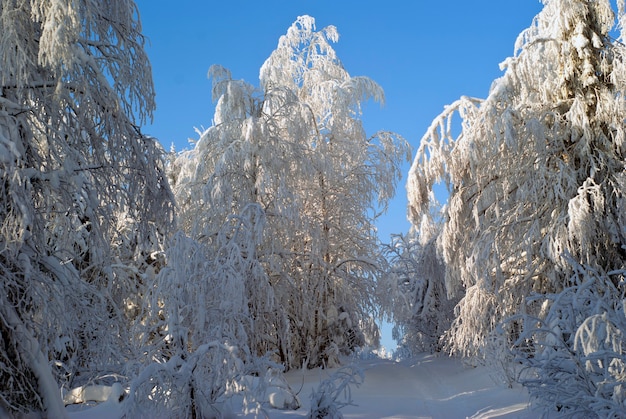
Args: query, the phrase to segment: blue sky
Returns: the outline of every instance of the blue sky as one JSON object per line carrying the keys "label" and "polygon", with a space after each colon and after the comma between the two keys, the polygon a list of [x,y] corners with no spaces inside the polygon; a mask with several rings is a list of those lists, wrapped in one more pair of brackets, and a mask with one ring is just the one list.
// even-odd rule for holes
{"label": "blue sky", "polygon": [[[530,25],[533,18],[542,8],[540,0],[467,0],[425,1],[420,0],[352,1],[348,0],[192,1],[137,0],[144,32],[148,39],[147,51],[152,65],[157,101],[154,123],[143,128],[144,132],[159,139],[167,150],[173,143],[178,151],[189,146],[188,138],[196,139],[195,127],[209,127],[214,116],[207,70],[214,63],[230,69],[234,77],[258,85],[258,72],[264,61],[276,47],[279,38],[300,14],[314,16],[318,30],[331,24],[337,27],[341,38],[334,48],[350,75],[368,76],[382,86],[386,95],[386,104],[382,108],[373,102],[364,108],[363,124],[370,135],[381,129],[397,132],[406,138],[415,149],[432,120],[450,103],[463,95],[485,97],[493,80],[501,76],[498,64],[513,54],[514,44],[519,33]],[[378,223],[381,240],[388,241],[389,234],[407,232],[405,178],[400,183],[389,211]],[[407,162],[404,172],[411,166]]]}

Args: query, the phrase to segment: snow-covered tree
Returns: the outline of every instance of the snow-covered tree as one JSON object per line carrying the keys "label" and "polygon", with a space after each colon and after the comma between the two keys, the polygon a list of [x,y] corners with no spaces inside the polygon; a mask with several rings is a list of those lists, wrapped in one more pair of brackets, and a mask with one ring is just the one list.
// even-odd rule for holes
{"label": "snow-covered tree", "polygon": [[[361,123],[361,103],[371,98],[382,102],[383,90],[368,78],[350,76],[342,66],[330,44],[339,38],[333,26],[315,32],[313,17],[301,16],[289,29],[260,70],[260,89],[232,78],[229,71],[217,66],[211,68],[214,98],[218,99],[212,128],[203,132],[194,149],[183,153],[172,163],[170,178],[181,209],[181,225],[192,238],[209,242],[225,219],[251,203],[259,204],[267,218],[264,238],[258,247],[257,256],[265,269],[272,292],[264,292],[262,299],[250,287],[248,294],[258,326],[266,329],[255,334],[264,338],[253,351],[273,349],[287,367],[335,362],[339,353],[364,344],[367,335],[375,335],[375,326],[371,318],[375,305],[372,296],[382,260],[374,226],[375,214],[385,207],[399,177],[399,165],[408,148],[405,142],[394,134],[383,132],[367,137]],[[259,284],[247,284],[258,289]]]}
{"label": "snow-covered tree", "polygon": [[391,243],[387,245],[387,258],[389,262],[389,270],[385,276],[382,288],[385,300],[383,306],[387,308],[388,314],[394,325],[393,334],[401,351],[406,354],[426,352],[436,352],[441,350],[442,337],[449,328],[453,319],[454,307],[459,299],[449,298],[445,283],[445,267],[437,250],[437,239],[441,231],[441,225],[431,220],[425,220],[417,234],[417,229],[413,229],[406,235],[393,236]]}
{"label": "snow-covered tree", "polygon": [[[509,316],[524,313],[540,317],[544,303],[571,285],[575,264],[603,272],[623,269],[626,260],[624,203],[625,117],[626,66],[624,62],[624,44],[610,38],[624,29],[624,1],[618,1],[617,20],[609,0],[544,0],[544,9],[518,38],[514,56],[503,63],[505,75],[494,82],[486,101],[464,97],[449,107],[435,120],[423,139],[409,175],[408,188],[411,215],[416,225],[429,210],[429,194],[434,184],[441,181],[449,187],[450,196],[444,211],[445,224],[441,239],[449,291],[459,291],[463,297],[457,308],[456,319],[446,339],[452,351],[468,355],[482,355],[489,342],[505,339],[505,348],[515,341],[522,330],[534,327],[521,321],[510,322],[500,338],[491,339],[496,326]],[[461,132],[456,136],[453,116],[461,116]],[[613,276],[613,285],[620,290],[624,286]]]}
{"label": "snow-covered tree", "polygon": [[[231,80],[229,71],[215,65],[210,72],[214,82],[214,95],[221,98],[216,108],[215,125],[205,132],[192,150],[182,153],[173,160],[169,173],[180,210],[179,215],[180,225],[189,237],[203,244],[209,254],[220,253],[219,232],[229,220],[251,204],[256,204],[264,213],[262,225],[252,226],[256,228],[277,230],[266,219],[273,216],[267,210],[266,200],[281,200],[275,204],[277,211],[293,211],[290,197],[268,196],[267,190],[273,189],[272,182],[290,178],[284,173],[295,150],[289,144],[281,145],[277,135],[265,137],[266,147],[276,144],[276,150],[283,148],[282,155],[262,154],[260,142],[264,139],[258,131],[260,123],[252,116],[256,113],[252,96],[254,89],[245,83]],[[247,324],[250,348],[255,355],[261,356],[270,350],[285,354],[288,346],[287,320],[277,303],[264,266],[261,271],[241,278],[251,321]],[[274,250],[257,250],[253,245],[246,257],[260,261]],[[269,237],[278,233],[266,231],[254,245],[259,246]],[[283,218],[274,218],[273,223]]]}
{"label": "snow-covered tree", "polygon": [[148,117],[154,106],[150,69],[143,47],[136,7],[132,1],[104,2],[35,0],[0,2],[0,218],[0,331],[0,404],[3,411],[16,412],[39,410],[54,418],[65,416],[58,386],[114,370],[128,353],[127,327],[134,297],[144,268],[172,220],[171,194],[164,176],[163,155],[153,139],[144,137],[136,126]]}

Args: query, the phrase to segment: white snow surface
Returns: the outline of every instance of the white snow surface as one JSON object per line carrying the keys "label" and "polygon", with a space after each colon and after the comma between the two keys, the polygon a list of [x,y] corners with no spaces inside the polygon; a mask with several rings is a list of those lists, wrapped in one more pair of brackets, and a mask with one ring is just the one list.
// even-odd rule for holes
{"label": "white snow surface", "polygon": [[[353,404],[343,408],[341,412],[346,419],[419,418],[536,418],[540,413],[531,409],[527,391],[519,386],[509,387],[503,382],[497,379],[498,373],[486,366],[473,367],[465,365],[461,360],[442,356],[424,354],[407,360],[397,361],[379,358],[353,361],[364,371],[365,379],[361,386],[351,388]],[[293,370],[284,375],[293,390],[297,393],[302,405],[298,410],[278,410],[267,407],[256,416],[275,419],[305,418],[309,412],[311,392],[324,380],[330,377],[336,369],[315,369],[311,370]],[[71,419],[101,418],[105,419],[120,418],[120,406],[110,401],[89,409],[71,412]],[[254,418],[253,414],[245,415],[233,405],[235,417]]]}
{"label": "white snow surface", "polygon": [[[529,405],[529,395],[520,385],[511,389],[497,379],[496,372],[486,367],[466,367],[461,360],[444,356],[422,355],[408,360],[397,362],[386,359],[377,359],[357,361],[365,374],[365,381],[359,388],[352,388],[353,405],[345,407],[341,411],[345,419],[384,418],[442,418],[446,419],[463,418],[537,418],[537,412],[533,413]],[[291,418],[306,417],[310,406],[309,396],[314,388],[331,374],[333,370],[300,370],[287,373],[286,377],[293,390],[297,391],[302,387],[299,396],[303,406],[297,411],[276,411],[268,412],[271,418]]]}

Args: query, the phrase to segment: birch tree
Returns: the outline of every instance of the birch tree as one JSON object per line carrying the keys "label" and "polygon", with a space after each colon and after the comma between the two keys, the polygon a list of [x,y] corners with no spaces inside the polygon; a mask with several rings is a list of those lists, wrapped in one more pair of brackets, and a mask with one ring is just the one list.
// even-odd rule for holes
{"label": "birch tree", "polygon": [[210,71],[217,103],[213,125],[201,135],[193,150],[182,153],[173,163],[170,175],[181,210],[181,223],[191,236],[207,240],[214,235],[221,220],[251,203],[259,204],[267,218],[263,241],[259,245],[257,254],[265,269],[271,289],[260,302],[255,292],[248,295],[258,311],[259,326],[265,328],[263,349],[274,349],[286,367],[314,366],[336,362],[338,354],[366,343],[366,335],[375,338],[376,332],[371,316],[376,307],[372,297],[382,260],[376,237],[373,215],[384,209],[399,177],[399,164],[408,151],[406,143],[394,133],[381,132],[367,138],[361,123],[361,103],[367,99],[383,100],[382,88],[368,78],[349,76],[330,45],[338,40],[337,30],[331,26],[316,32],[313,17],[301,16],[289,29],[260,70],[260,89],[233,79],[228,70],[214,65]]}
{"label": "birch tree", "polygon": [[137,9],[129,0],[108,2],[32,0],[0,2],[0,218],[0,279],[3,291],[0,300],[0,410],[12,413],[39,410],[51,417],[65,417],[59,389],[98,374],[115,370],[129,353],[126,331],[131,312],[127,311],[138,288],[142,270],[172,221],[171,201],[160,150],[154,140],[143,136],[137,127],[155,108],[150,68],[144,52]]}
{"label": "birch tree", "polygon": [[[429,193],[436,182],[448,185],[450,196],[444,211],[445,225],[441,238],[449,291],[459,293],[463,297],[457,308],[456,319],[447,337],[450,350],[459,354],[486,356],[489,342],[500,342],[510,348],[522,330],[535,327],[518,320],[507,323],[504,334],[493,337],[497,326],[509,316],[526,313],[540,319],[545,316],[553,295],[579,283],[572,279],[578,265],[595,272],[609,272],[623,269],[625,261],[624,175],[625,117],[624,95],[625,87],[624,44],[611,38],[617,33],[623,39],[624,1],[618,1],[617,17],[608,0],[545,0],[543,10],[517,40],[514,56],[503,62],[504,76],[494,82],[486,100],[463,97],[448,107],[433,123],[423,138],[409,175],[408,188],[411,216],[416,226],[431,204]],[[606,276],[615,288],[624,290],[620,275]],[[455,134],[456,117],[461,121],[461,134]],[[575,330],[564,331],[574,337]]]}

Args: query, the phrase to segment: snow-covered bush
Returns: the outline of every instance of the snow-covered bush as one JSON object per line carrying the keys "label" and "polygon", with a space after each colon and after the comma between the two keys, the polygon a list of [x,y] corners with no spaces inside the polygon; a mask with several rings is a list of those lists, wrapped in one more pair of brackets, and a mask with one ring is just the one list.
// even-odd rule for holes
{"label": "snow-covered bush", "polygon": [[301,403],[297,393],[290,386],[282,372],[281,368],[268,368],[265,374],[247,375],[242,377],[237,383],[237,391],[243,392],[247,395],[252,395],[262,408],[268,407],[273,409],[286,410],[296,410],[300,408]]}
{"label": "snow-covered bush", "polygon": [[174,416],[214,415],[233,392],[232,388],[237,378],[261,367],[263,356],[254,357],[250,350],[251,334],[256,332],[253,324],[257,316],[250,312],[248,285],[267,280],[254,255],[263,230],[264,216],[258,205],[250,204],[237,216],[231,216],[212,239],[202,242],[191,239],[181,232],[174,235],[166,252],[166,265],[155,277],[144,300],[141,321],[136,330],[137,345],[143,362],[133,366],[134,373],[139,377],[134,380],[128,404],[130,412],[154,411],[165,412]]}
{"label": "snow-covered bush", "polygon": [[341,409],[352,404],[352,399],[351,390],[352,386],[360,386],[365,379],[363,371],[359,368],[353,365],[349,365],[338,369],[328,378],[322,381],[317,388],[312,390],[310,411],[307,417],[309,419],[322,419],[331,418],[335,419],[342,418]]}
{"label": "snow-covered bush", "polygon": [[526,316],[517,316],[510,321],[523,321],[524,331],[515,343],[513,352],[523,367],[518,380],[528,388],[531,395],[547,412],[559,412],[574,417],[623,417],[626,413],[626,314],[624,310],[625,294],[620,288],[625,277],[625,270],[606,272],[576,265],[576,271],[571,280],[571,286],[556,294],[528,297],[527,302],[530,306],[541,300],[543,314],[541,318]]}
{"label": "snow-covered bush", "polygon": [[124,401],[125,412],[130,417],[187,417],[220,418],[228,412],[228,397],[232,396],[238,377],[245,374],[243,361],[239,358],[240,352],[239,348],[217,340],[202,344],[189,351],[177,353],[164,362],[154,362],[144,367],[131,384],[130,394]]}

